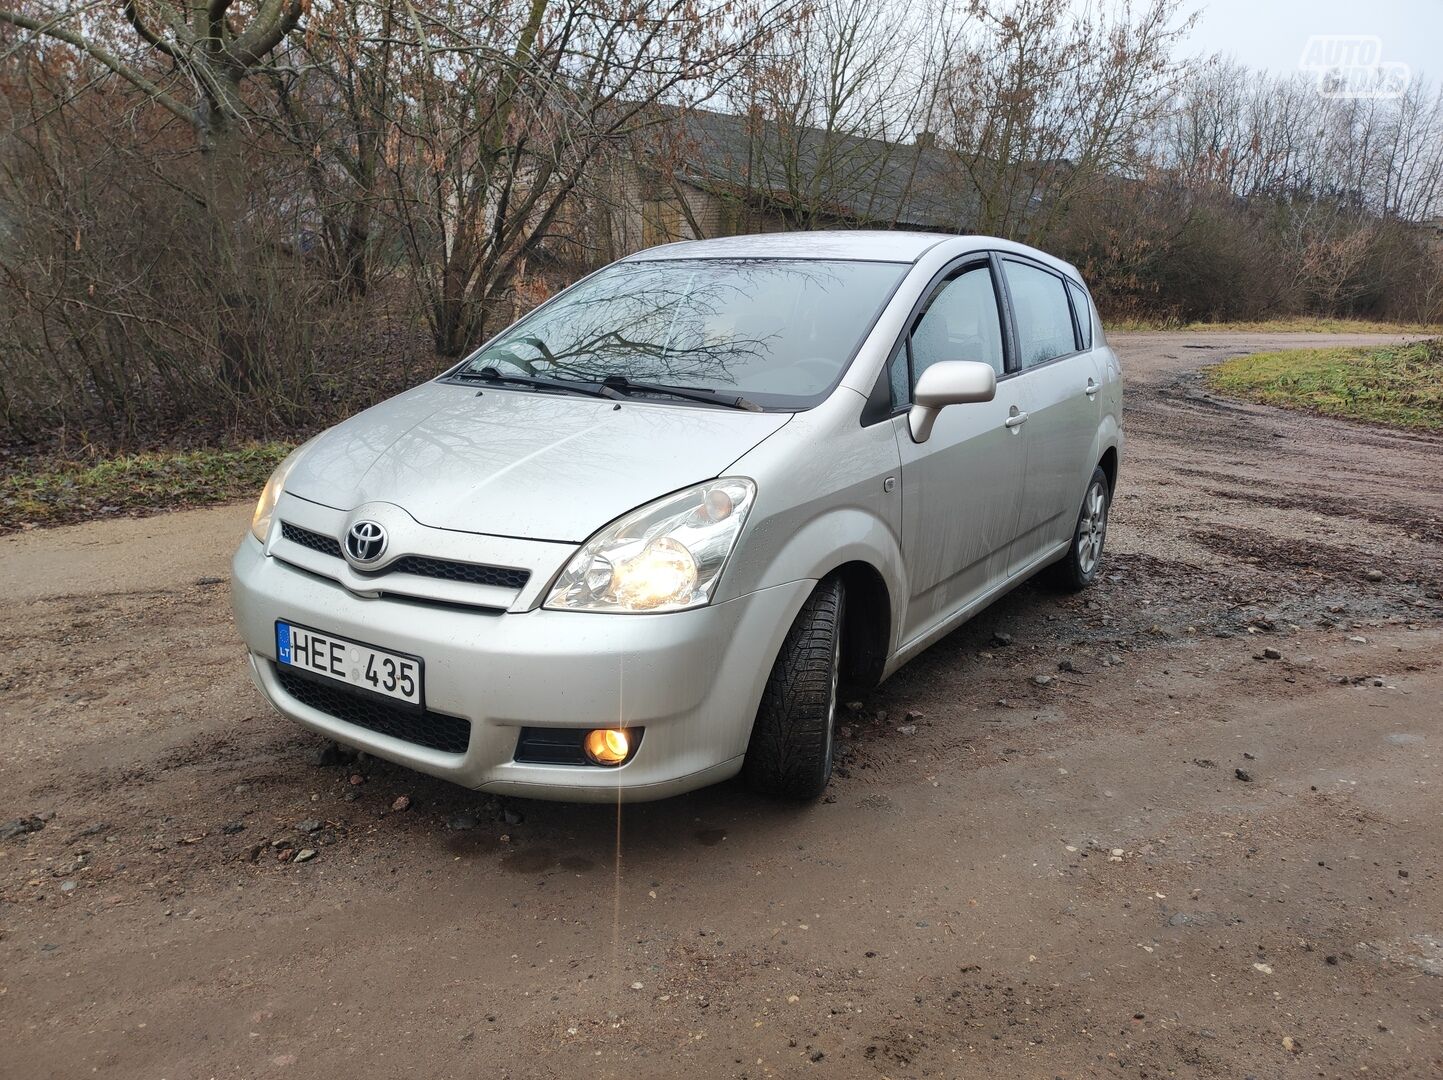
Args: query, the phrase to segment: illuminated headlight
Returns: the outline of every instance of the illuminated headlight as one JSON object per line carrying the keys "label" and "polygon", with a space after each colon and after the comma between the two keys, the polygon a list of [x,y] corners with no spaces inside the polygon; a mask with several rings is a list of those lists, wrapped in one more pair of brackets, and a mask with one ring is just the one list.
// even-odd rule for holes
{"label": "illuminated headlight", "polygon": [[285,480],[309,442],[293,450],[276,468],[265,485],[254,510],[251,525],[252,536],[264,544],[270,530],[275,507],[284,487]]}
{"label": "illuminated headlight", "polygon": [[577,552],[551,588],[545,608],[626,613],[654,613],[680,610],[708,604],[726,562],[739,536],[755,496],[755,484],[746,478],[725,478],[692,487],[639,508],[601,530]]}

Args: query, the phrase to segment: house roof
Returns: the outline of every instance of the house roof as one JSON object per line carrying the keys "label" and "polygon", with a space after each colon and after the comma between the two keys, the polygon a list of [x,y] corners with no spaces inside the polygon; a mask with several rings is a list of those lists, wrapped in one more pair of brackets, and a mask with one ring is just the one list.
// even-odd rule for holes
{"label": "house roof", "polygon": [[814,127],[783,125],[762,118],[695,109],[670,111],[671,117],[661,125],[662,152],[674,158],[677,178],[698,188],[787,209],[875,225],[957,233],[968,229],[976,218],[974,197],[955,181],[956,167],[945,152],[931,146],[860,137]]}

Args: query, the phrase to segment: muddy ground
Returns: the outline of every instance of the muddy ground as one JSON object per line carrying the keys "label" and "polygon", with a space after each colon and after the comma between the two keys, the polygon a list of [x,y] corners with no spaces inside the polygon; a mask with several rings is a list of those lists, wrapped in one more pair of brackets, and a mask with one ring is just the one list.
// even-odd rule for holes
{"label": "muddy ground", "polygon": [[247,681],[228,615],[227,562],[249,509],[238,506],[0,539],[0,819],[44,817],[41,830],[0,840],[0,1075],[8,1077],[455,1077],[1425,1077],[1443,1075],[1443,776],[1443,442],[1216,400],[1195,373],[1223,355],[1338,338],[1155,334],[1117,338],[1128,376],[1128,447],[1104,582],[1076,599],[1025,587],[937,646],[847,713],[846,761],[827,800],[802,808],[758,802],[736,785],[630,809],[494,801],[383,763],[311,765],[319,740],[269,713]]}

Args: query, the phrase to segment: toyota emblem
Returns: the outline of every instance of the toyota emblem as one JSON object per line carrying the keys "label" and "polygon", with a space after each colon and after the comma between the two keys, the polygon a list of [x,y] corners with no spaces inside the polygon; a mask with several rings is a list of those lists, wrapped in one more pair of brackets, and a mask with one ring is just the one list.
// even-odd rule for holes
{"label": "toyota emblem", "polygon": [[347,532],[345,547],[347,556],[355,563],[372,563],[381,557],[387,546],[387,532],[378,522],[363,520],[354,523]]}

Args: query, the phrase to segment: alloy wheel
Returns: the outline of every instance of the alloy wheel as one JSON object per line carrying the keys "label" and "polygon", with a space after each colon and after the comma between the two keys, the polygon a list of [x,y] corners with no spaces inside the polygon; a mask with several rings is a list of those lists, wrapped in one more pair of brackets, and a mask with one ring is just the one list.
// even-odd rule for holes
{"label": "alloy wheel", "polygon": [[1105,485],[1100,481],[1096,481],[1089,488],[1085,497],[1076,540],[1076,547],[1079,569],[1084,576],[1090,576],[1097,567],[1102,553],[1107,523],[1108,506]]}

